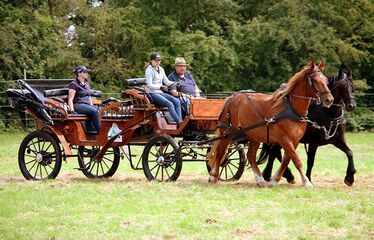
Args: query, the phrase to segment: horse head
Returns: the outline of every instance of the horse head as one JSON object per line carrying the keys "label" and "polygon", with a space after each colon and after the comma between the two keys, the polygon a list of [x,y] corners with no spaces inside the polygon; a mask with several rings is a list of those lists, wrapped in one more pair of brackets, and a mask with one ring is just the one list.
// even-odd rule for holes
{"label": "horse head", "polygon": [[355,90],[355,86],[352,77],[352,70],[347,73],[346,73],[339,69],[339,73],[329,79],[329,87],[334,97],[334,104],[344,104],[345,108],[348,112],[354,111],[356,107],[356,103],[354,98],[353,93]]}
{"label": "horse head", "polygon": [[314,87],[311,91],[313,91],[321,100],[321,102],[324,107],[330,107],[334,101],[334,97],[332,96],[331,92],[328,87],[328,82],[326,77],[323,73],[324,67],[324,63],[321,61],[319,65],[317,65],[312,61],[308,66],[306,70],[305,75],[308,80],[309,85]]}

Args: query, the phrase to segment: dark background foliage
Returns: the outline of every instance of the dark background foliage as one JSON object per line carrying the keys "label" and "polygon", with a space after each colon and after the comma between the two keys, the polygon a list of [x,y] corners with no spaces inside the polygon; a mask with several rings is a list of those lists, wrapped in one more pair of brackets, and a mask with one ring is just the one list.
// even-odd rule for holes
{"label": "dark background foliage", "polygon": [[[374,2],[369,0],[333,0],[329,1],[311,0],[258,1],[250,0],[116,0],[97,1],[93,0],[28,0],[24,1],[4,0],[0,3],[0,87],[3,93],[7,81],[23,78],[25,71],[28,78],[73,78],[72,71],[77,64],[85,64],[94,70],[91,75],[91,80],[96,88],[111,92],[120,92],[125,78],[144,77],[143,67],[152,51],[159,51],[163,58],[162,65],[166,70],[167,74],[171,72],[174,58],[178,56],[184,56],[189,64],[189,68],[203,91],[232,91],[251,88],[260,91],[273,91],[308,62],[322,60],[326,62],[325,75],[336,73],[340,68],[353,70],[353,75],[357,85],[357,93],[372,93],[374,84]],[[70,25],[74,25],[76,32],[67,39],[66,31]],[[363,114],[370,119],[373,115],[371,110],[357,111],[357,116]],[[370,104],[373,99],[364,98],[360,100],[361,107]],[[2,94],[0,101],[5,105],[6,99]]]}

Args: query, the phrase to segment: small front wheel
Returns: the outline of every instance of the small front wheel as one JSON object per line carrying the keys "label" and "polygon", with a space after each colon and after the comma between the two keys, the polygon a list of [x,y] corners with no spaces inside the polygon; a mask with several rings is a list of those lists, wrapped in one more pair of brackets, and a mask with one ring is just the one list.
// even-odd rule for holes
{"label": "small front wheel", "polygon": [[179,148],[178,144],[175,139],[168,135],[157,135],[150,140],[146,145],[143,152],[142,157],[142,161],[143,169],[144,173],[148,180],[167,181],[175,181],[179,177],[182,167],[182,159],[176,155],[180,154],[179,153]]}
{"label": "small front wheel", "polygon": [[18,161],[21,172],[26,179],[31,180],[40,180],[48,178],[52,179],[56,178],[61,168],[62,160],[62,156],[60,147],[56,139],[48,133],[43,131],[34,131],[27,135],[22,142],[19,149],[18,157]]}
{"label": "small front wheel", "polygon": [[101,147],[97,146],[87,147],[89,146],[80,146],[78,149],[78,162],[81,170],[86,177],[91,178],[104,178],[113,176],[118,168],[120,160],[120,152],[119,147],[113,147],[108,149],[101,160],[94,160],[94,158],[99,151],[100,151]]}

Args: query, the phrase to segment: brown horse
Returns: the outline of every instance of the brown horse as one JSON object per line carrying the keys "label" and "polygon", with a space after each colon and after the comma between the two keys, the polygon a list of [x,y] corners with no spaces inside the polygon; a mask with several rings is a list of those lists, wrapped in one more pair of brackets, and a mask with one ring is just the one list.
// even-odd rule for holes
{"label": "brown horse", "polygon": [[224,160],[227,152],[227,148],[232,139],[236,137],[239,133],[243,133],[246,137],[250,139],[247,157],[254,173],[257,185],[261,187],[266,187],[267,185],[256,163],[256,154],[261,142],[274,143],[280,144],[285,151],[281,166],[274,176],[272,184],[277,184],[291,159],[299,172],[304,186],[308,188],[313,186],[306,176],[303,170],[301,161],[295,150],[306,129],[305,117],[311,100],[314,96],[319,96],[323,105],[329,107],[333,102],[333,97],[330,92],[327,85],[327,78],[323,75],[324,66],[323,62],[318,65],[317,66],[313,61],[289,79],[285,88],[277,91],[270,95],[266,94],[250,92],[240,92],[235,94],[228,98],[222,111],[219,118],[219,127],[216,132],[218,140],[213,145],[207,157],[208,163],[212,169],[209,180],[214,182],[217,181],[220,163]]}

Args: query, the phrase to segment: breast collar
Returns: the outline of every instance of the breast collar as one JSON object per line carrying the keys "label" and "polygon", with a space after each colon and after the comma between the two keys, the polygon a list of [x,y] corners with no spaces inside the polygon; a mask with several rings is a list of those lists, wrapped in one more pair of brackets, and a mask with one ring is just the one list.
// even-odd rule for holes
{"label": "breast collar", "polygon": [[308,119],[307,116],[308,113],[305,114],[307,115],[301,115],[297,113],[292,105],[288,96],[287,96],[285,97],[284,98],[284,110],[280,113],[274,117],[273,117],[275,122],[279,121],[283,119],[289,119],[296,122],[304,122]]}
{"label": "breast collar", "polygon": [[262,117],[267,124],[267,125],[275,123],[284,119],[288,119],[297,122],[303,122],[307,121],[307,112],[306,115],[301,115],[296,112],[292,105],[288,96],[284,97],[284,108],[282,112],[281,112],[277,115],[267,119],[260,112],[255,103],[252,99],[252,93],[256,93],[254,91],[250,90],[244,93],[250,93],[247,95],[249,101],[252,105],[257,113]]}

